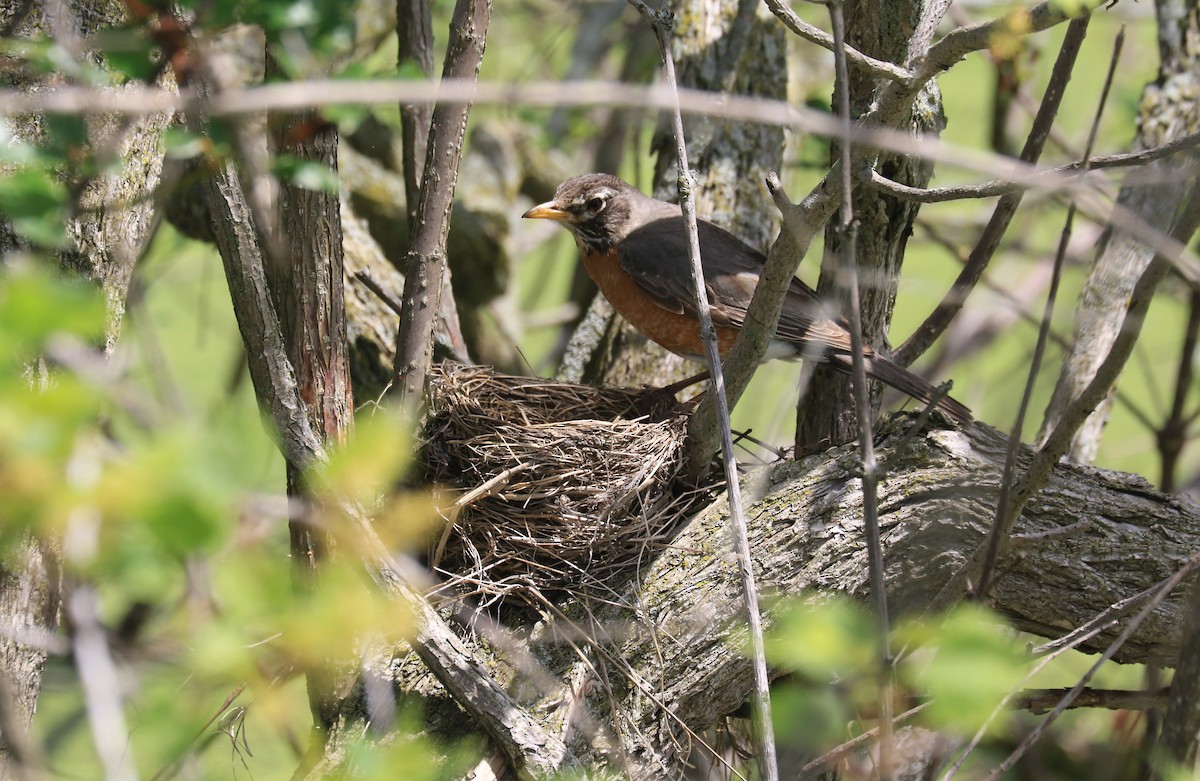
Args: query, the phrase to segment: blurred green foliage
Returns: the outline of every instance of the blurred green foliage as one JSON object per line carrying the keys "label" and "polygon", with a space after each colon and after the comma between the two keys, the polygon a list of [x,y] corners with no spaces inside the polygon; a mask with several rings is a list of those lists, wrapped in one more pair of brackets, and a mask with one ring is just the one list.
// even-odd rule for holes
{"label": "blurred green foliage", "polygon": [[[902,726],[928,729],[963,742],[981,733],[981,742],[967,760],[965,778],[995,766],[1039,719],[1011,708],[1009,698],[1024,689],[1071,687],[1093,663],[1095,658],[1071,651],[1049,661],[1029,655],[1029,638],[1009,628],[1003,618],[983,606],[968,602],[937,616],[902,617],[893,627],[888,646],[895,664],[888,676],[894,715],[915,710]],[[773,716],[779,743],[812,760],[877,726],[881,693],[882,649],[875,619],[866,606],[842,596],[818,595],[795,601],[785,609],[766,636],[768,661],[784,674],[772,689]],[[1141,721],[1141,714],[1085,709],[1067,712],[1056,723],[1033,763],[1054,778],[1089,777],[1118,763],[1133,767]],[[1092,685],[1099,688],[1138,689],[1144,672],[1140,666],[1107,664],[1097,673]]]}
{"label": "blurred green foliage", "polygon": [[[118,662],[138,682],[124,700],[131,727],[131,756],[146,776],[180,761],[203,764],[214,778],[241,767],[260,779],[289,777],[300,759],[287,746],[305,742],[309,719],[302,674],[351,657],[368,642],[375,648],[402,642],[411,628],[411,617],[372,584],[352,550],[328,563],[315,581],[298,590],[290,566],[283,504],[262,489],[281,490],[282,468],[255,410],[249,383],[235,384],[232,403],[213,404],[229,390],[212,365],[238,358],[236,333],[222,279],[196,245],[168,237],[140,273],[147,287],[112,361],[126,367],[123,374],[98,378],[72,370],[74,361],[85,361],[108,322],[103,301],[94,285],[62,275],[43,257],[8,263],[0,272],[0,492],[0,530],[6,548],[29,532],[64,541],[62,561],[71,582],[91,583],[99,590],[105,626],[125,628],[137,614],[146,616],[128,637],[113,638]],[[337,527],[341,502],[386,505],[379,530],[396,546],[412,546],[433,516],[429,497],[400,495],[384,503],[411,463],[411,424],[396,414],[381,409],[359,422],[358,434],[310,479],[319,486],[318,523]],[[53,660],[36,727],[50,752],[55,773],[74,778],[94,765],[80,691],[66,660]],[[356,748],[359,766],[348,778],[377,778],[409,767],[417,778],[445,778],[444,751],[422,741],[402,740],[372,758],[370,744]],[[155,398],[153,383],[166,375],[187,385],[168,405]],[[218,731],[206,722],[217,716],[224,698],[240,687],[246,688]],[[138,349],[159,339],[169,348],[171,366],[152,366],[164,356]],[[213,738],[226,729],[244,742]],[[175,314],[155,321],[148,315],[161,310]],[[200,284],[179,286],[189,274]],[[38,381],[40,358],[49,365]],[[209,385],[185,381],[203,375]]]}

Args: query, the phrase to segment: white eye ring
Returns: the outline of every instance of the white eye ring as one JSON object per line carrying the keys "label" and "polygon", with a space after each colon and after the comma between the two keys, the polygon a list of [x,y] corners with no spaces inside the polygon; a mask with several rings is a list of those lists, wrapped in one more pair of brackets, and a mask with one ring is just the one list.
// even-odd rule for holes
{"label": "white eye ring", "polygon": [[594,196],[585,203],[585,208],[589,213],[594,215],[599,213],[605,208],[607,201],[606,199],[600,196]]}

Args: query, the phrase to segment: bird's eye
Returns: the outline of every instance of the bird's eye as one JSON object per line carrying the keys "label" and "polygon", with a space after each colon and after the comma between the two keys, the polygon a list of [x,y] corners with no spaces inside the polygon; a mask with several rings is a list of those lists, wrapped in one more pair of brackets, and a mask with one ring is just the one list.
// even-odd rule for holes
{"label": "bird's eye", "polygon": [[593,197],[585,203],[585,207],[588,212],[593,215],[599,213],[604,207],[606,202],[602,197]]}

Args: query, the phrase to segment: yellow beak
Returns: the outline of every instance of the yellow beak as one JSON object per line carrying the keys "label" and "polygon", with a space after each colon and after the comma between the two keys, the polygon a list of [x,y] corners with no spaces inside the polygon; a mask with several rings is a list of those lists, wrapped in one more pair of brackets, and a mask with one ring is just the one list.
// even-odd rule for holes
{"label": "yellow beak", "polygon": [[546,219],[560,221],[564,221],[570,218],[569,213],[557,207],[553,201],[534,206],[523,214],[521,218]]}

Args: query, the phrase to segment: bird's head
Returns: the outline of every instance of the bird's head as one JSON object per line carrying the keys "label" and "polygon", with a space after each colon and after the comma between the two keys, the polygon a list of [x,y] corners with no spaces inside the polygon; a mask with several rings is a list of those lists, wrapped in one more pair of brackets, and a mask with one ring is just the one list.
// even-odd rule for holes
{"label": "bird's head", "polygon": [[524,218],[557,220],[583,244],[596,251],[606,251],[622,237],[627,230],[632,206],[642,193],[615,176],[604,174],[588,174],[566,180],[557,189],[554,199],[534,207],[523,214]]}

